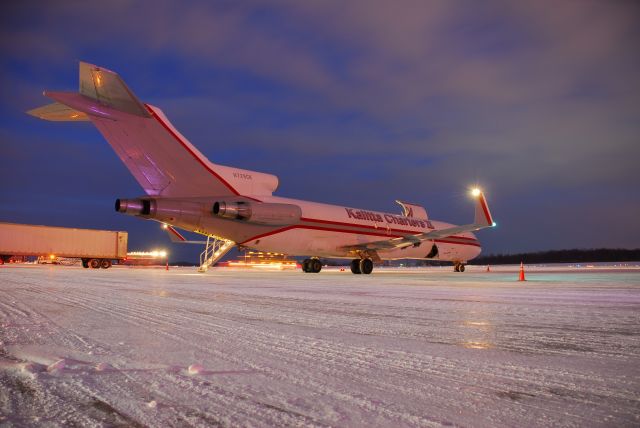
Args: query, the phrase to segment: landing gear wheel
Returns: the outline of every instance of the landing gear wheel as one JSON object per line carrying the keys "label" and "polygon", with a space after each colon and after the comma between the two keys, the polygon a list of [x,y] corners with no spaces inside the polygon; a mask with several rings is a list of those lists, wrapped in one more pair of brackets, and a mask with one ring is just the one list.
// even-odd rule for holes
{"label": "landing gear wheel", "polygon": [[362,273],[360,269],[360,259],[353,259],[351,262],[350,267],[353,274],[360,274]]}
{"label": "landing gear wheel", "polygon": [[111,267],[112,266],[112,262],[111,261],[107,259],[103,259],[102,261],[101,259],[100,267],[103,269],[107,269]]}
{"label": "landing gear wheel", "polygon": [[318,273],[322,270],[322,266],[321,262],[317,259],[305,259],[302,264],[302,270],[306,273]]}
{"label": "landing gear wheel", "polygon": [[97,269],[100,268],[101,262],[99,259],[90,259],[88,263],[89,267],[93,269]]}
{"label": "landing gear wheel", "polygon": [[359,269],[362,274],[371,274],[371,273],[373,269],[373,262],[370,258],[366,258],[359,261]]}
{"label": "landing gear wheel", "polygon": [[89,268],[89,260],[87,259],[82,259],[82,267],[85,268]]}
{"label": "landing gear wheel", "polygon": [[460,263],[455,263],[454,267],[454,271],[457,272],[463,272],[465,271],[465,267],[464,264]]}
{"label": "landing gear wheel", "polygon": [[316,259],[311,259],[310,264],[309,262],[310,272],[313,273],[318,273],[321,271],[322,267],[320,260]]}

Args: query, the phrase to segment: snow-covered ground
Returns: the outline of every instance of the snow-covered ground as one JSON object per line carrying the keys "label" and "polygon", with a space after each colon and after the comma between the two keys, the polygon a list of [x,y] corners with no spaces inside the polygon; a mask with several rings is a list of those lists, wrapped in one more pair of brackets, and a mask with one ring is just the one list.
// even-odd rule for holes
{"label": "snow-covered ground", "polygon": [[516,426],[640,426],[640,269],[533,269],[527,272],[527,282],[516,282],[517,268],[477,267],[455,274],[448,268],[376,270],[373,275],[354,275],[334,269],[317,274],[214,269],[202,276],[190,268],[168,270],[120,268],[93,271],[70,266],[0,266],[0,426],[337,426]]}

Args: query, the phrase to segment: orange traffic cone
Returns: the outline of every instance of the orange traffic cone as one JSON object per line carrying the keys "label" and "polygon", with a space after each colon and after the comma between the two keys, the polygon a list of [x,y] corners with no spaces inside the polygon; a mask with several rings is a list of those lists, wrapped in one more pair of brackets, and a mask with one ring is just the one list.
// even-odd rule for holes
{"label": "orange traffic cone", "polygon": [[519,274],[519,281],[524,281],[526,280],[525,277],[523,262],[521,262]]}
{"label": "orange traffic cone", "polygon": [[487,265],[486,272],[491,272],[490,267],[491,266]]}

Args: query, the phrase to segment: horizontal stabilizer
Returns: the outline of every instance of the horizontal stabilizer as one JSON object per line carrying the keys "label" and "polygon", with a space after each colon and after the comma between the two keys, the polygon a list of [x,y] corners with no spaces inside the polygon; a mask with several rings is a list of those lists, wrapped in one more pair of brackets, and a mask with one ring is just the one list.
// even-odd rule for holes
{"label": "horizontal stabilizer", "polygon": [[101,104],[116,110],[135,115],[145,117],[151,117],[151,115],[140,101],[130,90],[118,74],[107,69],[83,62],[80,62],[79,69],[79,90],[80,94],[97,101]]}
{"label": "horizontal stabilizer", "polygon": [[90,120],[86,114],[82,112],[57,102],[50,104],[27,111],[28,114],[44,120],[53,121],[88,121]]}

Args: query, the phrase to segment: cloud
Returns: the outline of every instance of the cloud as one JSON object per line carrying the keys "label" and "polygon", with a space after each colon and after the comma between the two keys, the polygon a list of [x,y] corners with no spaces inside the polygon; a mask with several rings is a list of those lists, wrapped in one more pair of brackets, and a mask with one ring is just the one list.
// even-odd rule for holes
{"label": "cloud", "polygon": [[[152,2],[23,2],[2,6],[0,49],[3,55],[1,112],[0,129],[13,135],[34,133],[16,113],[44,100],[38,98],[42,88],[75,88],[75,60],[88,60],[119,71],[137,95],[162,107],[178,128],[215,161],[274,172],[281,176],[282,189],[302,197],[310,192],[332,202],[381,206],[396,197],[432,199],[443,206],[444,217],[464,206],[442,195],[476,180],[484,183],[504,200],[527,194],[559,218],[570,218],[570,209],[559,201],[588,188],[594,201],[606,196],[608,188],[633,193],[640,176],[635,160],[640,158],[640,53],[639,7],[635,2],[569,1],[560,3],[543,0],[535,2],[366,1],[192,2],[186,4],[161,0]],[[638,227],[621,213],[616,217],[637,235]],[[587,196],[575,202],[576,211],[587,206]],[[513,211],[514,215],[529,219],[527,211]],[[496,206],[510,212],[502,201]],[[328,172],[327,180],[314,179]],[[639,203],[629,202],[627,212]]]}

